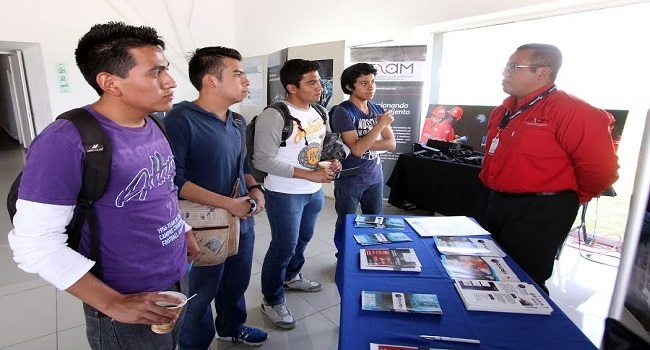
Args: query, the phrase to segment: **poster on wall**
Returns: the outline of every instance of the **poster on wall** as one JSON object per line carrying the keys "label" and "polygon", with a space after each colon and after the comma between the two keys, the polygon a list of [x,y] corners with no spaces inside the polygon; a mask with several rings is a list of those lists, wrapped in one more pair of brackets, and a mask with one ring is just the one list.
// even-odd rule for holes
{"label": "poster on wall", "polygon": [[262,65],[252,63],[247,65],[247,62],[243,62],[243,69],[250,84],[248,87],[248,94],[242,102],[243,105],[248,106],[258,106],[263,107],[263,103],[264,103],[262,95],[263,93],[263,76]]}
{"label": "poster on wall", "polygon": [[[401,153],[411,151],[412,143],[417,141],[419,135],[420,115],[422,108],[422,98],[424,82],[426,75],[426,53],[427,49],[425,45],[416,46],[397,46],[352,48],[350,53],[351,57],[351,63],[358,63],[363,62],[373,64],[377,70],[375,95],[372,101],[378,104],[385,110],[392,110],[395,119],[391,126],[395,135],[396,149],[381,155],[385,180],[389,178],[395,165],[397,159]],[[388,197],[391,188],[384,187],[384,196]]]}
{"label": "poster on wall", "polygon": [[280,78],[279,72],[283,65],[278,65],[268,68],[267,95],[267,105],[284,100],[286,96],[286,92],[284,88],[281,83]]}
{"label": "poster on wall", "polygon": [[333,105],[332,101],[333,91],[333,59],[329,59],[325,60],[316,60],[320,65],[319,74],[321,79],[321,83],[323,88],[319,102],[319,104],[329,111]]}
{"label": "poster on wall", "polygon": [[487,137],[487,122],[490,115],[495,106],[458,105],[450,104],[430,104],[427,113],[424,118],[424,122],[422,130],[420,134],[419,142],[425,142],[429,139],[436,139],[450,142],[455,141],[471,147],[475,150],[483,153]]}

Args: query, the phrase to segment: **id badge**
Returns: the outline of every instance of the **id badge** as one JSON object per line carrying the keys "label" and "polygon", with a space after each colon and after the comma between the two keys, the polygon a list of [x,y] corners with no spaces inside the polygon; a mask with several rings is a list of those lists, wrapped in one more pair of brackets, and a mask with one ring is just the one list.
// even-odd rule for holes
{"label": "id badge", "polygon": [[491,155],[493,155],[495,151],[498,146],[499,142],[499,139],[497,135],[492,141],[489,149],[488,152]]}

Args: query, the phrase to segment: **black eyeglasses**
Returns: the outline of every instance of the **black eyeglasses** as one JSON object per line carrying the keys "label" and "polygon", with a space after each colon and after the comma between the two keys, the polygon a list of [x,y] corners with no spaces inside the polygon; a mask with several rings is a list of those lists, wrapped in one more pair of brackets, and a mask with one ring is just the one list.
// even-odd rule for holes
{"label": "black eyeglasses", "polygon": [[509,64],[511,65],[506,65],[503,70],[504,73],[510,74],[514,72],[516,70],[522,68],[533,68],[544,67],[540,65],[527,65]]}

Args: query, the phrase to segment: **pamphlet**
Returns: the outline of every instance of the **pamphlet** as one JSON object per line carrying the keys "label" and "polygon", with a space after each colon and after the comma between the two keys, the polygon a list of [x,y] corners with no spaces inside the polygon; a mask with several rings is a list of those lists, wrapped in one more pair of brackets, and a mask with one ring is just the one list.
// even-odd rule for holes
{"label": "pamphlet", "polygon": [[405,312],[435,314],[443,314],[436,294],[427,294],[392,292],[362,291],[362,310],[373,311],[384,311]]}
{"label": "pamphlet", "polygon": [[355,227],[360,228],[376,228],[392,230],[399,231],[404,230],[405,226],[404,219],[400,218],[393,218],[374,215],[368,215],[358,214],[355,219]]}
{"label": "pamphlet", "polygon": [[387,248],[383,249],[360,249],[360,268],[368,270],[382,270],[409,271],[420,272],[422,266],[415,252],[412,248],[404,248],[390,249]]}
{"label": "pamphlet", "polygon": [[485,256],[492,256],[505,257],[506,255],[491,238],[474,238],[466,237],[444,236],[438,236],[433,238],[438,251],[442,254],[476,255]]}
{"label": "pamphlet", "polygon": [[405,219],[421,237],[448,236],[464,236],[485,235],[489,235],[491,234],[475,222],[465,216],[437,216],[435,217],[410,217]]}
{"label": "pamphlet", "polygon": [[473,311],[484,311],[550,315],[553,310],[551,306],[536,288],[531,284],[523,282],[500,282],[481,280],[456,280],[454,284],[467,309]]}
{"label": "pamphlet", "polygon": [[406,234],[398,232],[377,232],[379,233],[374,233],[358,235],[354,235],[355,240],[362,245],[371,245],[380,244],[401,242],[405,242],[412,241]]}
{"label": "pamphlet", "polygon": [[457,280],[463,279],[476,280],[509,281],[520,281],[516,275],[502,258],[498,257],[487,257],[464,255],[442,255],[442,263],[451,278]]}
{"label": "pamphlet", "polygon": [[388,345],[382,344],[370,343],[370,350],[434,350],[426,347],[399,346],[397,345]]}

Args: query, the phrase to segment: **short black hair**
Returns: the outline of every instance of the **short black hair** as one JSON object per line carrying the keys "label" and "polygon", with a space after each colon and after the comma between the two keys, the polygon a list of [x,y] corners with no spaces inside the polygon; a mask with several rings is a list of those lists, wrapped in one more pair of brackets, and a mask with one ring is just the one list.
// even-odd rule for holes
{"label": "short black hair", "polygon": [[558,47],[549,44],[533,43],[528,43],[517,48],[517,51],[524,50],[533,50],[533,54],[531,58],[531,62],[532,64],[551,68],[551,73],[550,77],[553,82],[555,80],[562,64],[562,54]]}
{"label": "short black hair", "polygon": [[130,52],[131,49],[149,46],[157,46],[163,51],[166,45],[155,29],[147,26],[134,26],[128,25],[123,22],[109,22],[105,24],[95,24],[79,41],[75,53],[76,63],[85,79],[101,97],[103,91],[96,82],[96,78],[99,73],[104,72],[124,78],[128,77],[129,71],[137,64]]}
{"label": "short black hair", "polygon": [[312,72],[317,71],[321,68],[319,62],[300,59],[293,59],[285,62],[283,66],[280,71],[280,78],[282,85],[288,94],[287,85],[291,84],[299,88],[299,84],[302,79],[304,74]]}
{"label": "short black hair", "polygon": [[242,56],[237,50],[230,48],[218,46],[206,47],[195,50],[191,55],[189,62],[189,66],[188,70],[189,74],[189,78],[193,86],[200,91],[202,88],[202,79],[207,74],[214,75],[217,79],[221,80],[223,71],[226,67],[222,58],[227,57],[240,61],[242,60]]}
{"label": "short black hair", "polygon": [[[354,89],[354,85],[356,81],[356,79],[362,76],[371,74],[377,76],[377,69],[373,65],[366,63],[357,63],[347,68],[342,72],[341,79],[341,87],[344,93],[345,94],[350,95]],[[348,85],[352,87],[352,90],[347,88]]]}

